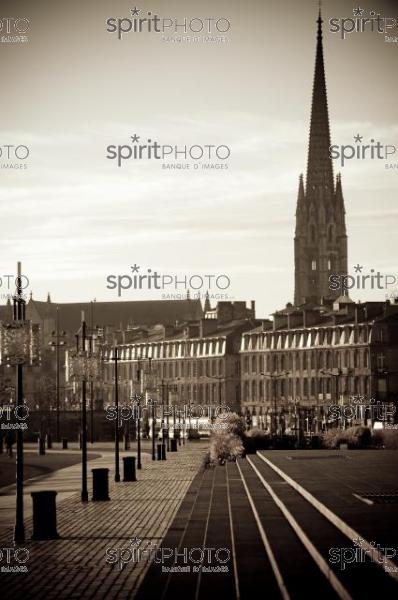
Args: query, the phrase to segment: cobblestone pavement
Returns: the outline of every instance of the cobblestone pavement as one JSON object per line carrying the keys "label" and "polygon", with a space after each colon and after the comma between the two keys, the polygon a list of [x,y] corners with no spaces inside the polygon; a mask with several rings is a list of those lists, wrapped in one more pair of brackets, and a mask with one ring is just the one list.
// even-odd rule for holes
{"label": "cobblestone pavement", "polygon": [[[102,457],[88,464],[89,484],[89,498],[91,498],[91,467],[110,467],[110,502],[97,502],[81,503],[78,493],[73,490],[80,475],[80,465],[72,466],[32,482],[25,487],[26,499],[31,491],[50,489],[62,492],[57,496],[57,529],[62,539],[55,541],[30,541],[32,530],[32,517],[25,518],[26,541],[17,545],[28,550],[27,573],[1,572],[1,598],[37,598],[99,598],[132,598],[136,591],[148,567],[147,561],[130,562],[121,569],[119,564],[107,563],[107,549],[128,548],[132,538],[139,537],[142,546],[147,543],[160,544],[202,462],[208,442],[189,442],[178,449],[178,453],[167,453],[167,461],[153,462],[149,453],[143,452],[143,469],[137,472],[137,482],[114,484],[113,455],[109,452],[103,452]],[[0,535],[0,549],[12,547],[12,520],[8,520],[8,529],[2,528]],[[4,514],[15,507],[15,496],[2,496]],[[134,453],[122,452],[120,457]]]}

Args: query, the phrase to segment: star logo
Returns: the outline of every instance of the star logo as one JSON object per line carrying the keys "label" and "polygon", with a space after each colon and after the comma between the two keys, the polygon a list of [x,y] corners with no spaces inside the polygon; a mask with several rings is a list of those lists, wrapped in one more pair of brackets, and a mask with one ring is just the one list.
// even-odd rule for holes
{"label": "star logo", "polygon": [[365,400],[364,396],[360,394],[355,394],[357,395],[352,396],[352,401],[353,399],[354,404],[360,404]]}
{"label": "star logo", "polygon": [[133,265],[135,266],[131,266],[132,271],[133,273],[136,272],[138,273],[140,267],[135,264]]}
{"label": "star logo", "polygon": [[353,542],[354,546],[361,548],[364,541],[363,539],[358,536],[358,538],[354,539]]}
{"label": "star logo", "polygon": [[359,5],[358,7],[353,9],[353,13],[355,17],[361,17],[363,12],[364,12],[364,8],[363,10]]}
{"label": "star logo", "polygon": [[358,263],[355,267],[354,265],[354,270],[357,274],[358,272],[360,273],[362,272],[363,266],[360,266]]}
{"label": "star logo", "polygon": [[133,142],[133,143],[137,143],[139,141],[140,137],[141,136],[137,136],[137,134],[132,135],[134,136],[130,136]]}
{"label": "star logo", "polygon": [[135,9],[130,9],[131,15],[134,16],[138,16],[141,9],[139,9],[136,7],[133,8]]}
{"label": "star logo", "polygon": [[137,537],[134,537],[130,539],[130,548],[137,547],[139,546],[142,540],[141,539]]}
{"label": "star logo", "polygon": [[355,137],[354,135],[354,141],[357,143],[361,143],[363,138],[363,136],[360,136],[358,133]]}

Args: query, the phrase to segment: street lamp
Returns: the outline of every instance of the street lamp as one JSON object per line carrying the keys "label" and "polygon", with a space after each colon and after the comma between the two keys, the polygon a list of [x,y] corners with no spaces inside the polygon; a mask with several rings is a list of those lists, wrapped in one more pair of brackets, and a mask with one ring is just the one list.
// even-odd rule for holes
{"label": "street lamp", "polygon": [[118,384],[118,348],[116,344],[113,350],[114,372],[115,398],[116,415],[117,417],[115,421],[115,482],[120,482],[119,456],[119,407]]}
{"label": "street lamp", "polygon": [[[151,374],[151,357],[148,357],[148,369],[144,371],[141,368],[141,356],[138,356],[137,371],[137,381],[139,385],[139,393],[133,394],[136,402],[137,414],[135,421],[136,425],[137,447],[137,469],[142,469],[141,452],[141,402],[142,394],[145,394],[145,399],[147,402],[147,379]],[[155,460],[154,445],[154,437],[153,435],[152,444],[152,459]],[[145,377],[141,377],[143,373]],[[152,430],[153,428],[153,421],[152,423]]]}
{"label": "street lamp", "polygon": [[[165,437],[166,439],[167,447],[167,451],[171,450],[170,449],[169,434],[169,398],[168,400],[169,392],[169,384],[162,379],[161,382],[161,387],[162,409],[162,442],[164,443]],[[164,420],[165,413],[165,398],[167,403],[166,425]]]}
{"label": "street lamp", "polygon": [[[272,386],[273,390],[274,411],[274,427],[272,427],[273,432],[272,433],[275,437],[277,434],[277,420],[276,416],[277,412],[276,397],[276,382],[279,378],[284,377],[290,374],[290,371],[283,371],[279,373],[265,373],[261,372],[260,375],[269,379],[273,382]],[[271,422],[272,424],[272,419]]]}
{"label": "street lamp", "polygon": [[16,541],[25,541],[23,501],[23,477],[24,473],[23,436],[22,420],[20,414],[24,406],[23,383],[23,366],[37,364],[39,357],[39,342],[38,327],[25,320],[25,302],[22,291],[22,284],[21,263],[17,262],[16,290],[13,300],[13,322],[1,324],[1,333],[0,360],[2,364],[16,366],[16,412],[18,428],[17,433],[16,486],[16,518],[14,532],[14,539]]}
{"label": "street lamp", "polygon": [[82,482],[81,499],[84,503],[88,501],[87,478],[87,417],[86,394],[86,389],[87,381],[91,381],[98,376],[99,370],[98,357],[93,354],[91,347],[87,352],[86,347],[87,334],[86,336],[86,325],[84,311],[82,311],[81,318],[81,347],[80,344],[80,336],[78,332],[76,335],[76,351],[70,355],[70,363],[71,377],[81,381],[82,396],[81,407],[81,412],[82,416],[81,423],[82,471]]}
{"label": "street lamp", "polygon": [[335,398],[336,404],[338,403],[339,383],[339,377],[342,373],[342,371],[339,367],[335,369],[329,369],[331,370],[324,369],[320,369],[320,373],[324,375],[330,376],[332,379],[335,378]]}
{"label": "street lamp", "polygon": [[152,450],[152,460],[154,461],[156,460],[155,449],[155,445],[156,425],[156,415],[155,402],[153,398],[152,401]]}
{"label": "street lamp", "polygon": [[52,333],[52,337],[55,338],[54,341],[50,341],[48,345],[55,349],[56,355],[56,441],[60,443],[60,413],[59,415],[60,407],[60,348],[64,347],[66,343],[60,339],[66,336],[66,331],[59,331],[59,308],[57,305],[56,310],[56,329]]}
{"label": "street lamp", "polygon": [[136,401],[138,409],[136,422],[137,424],[137,469],[141,469],[142,468],[141,457],[141,413],[140,415],[141,407],[141,398],[140,394],[136,394]]}
{"label": "street lamp", "polygon": [[[177,438],[176,431],[176,397],[178,405],[178,384],[174,383],[175,384],[168,384],[168,397],[167,395],[168,401],[168,427],[169,425],[170,409],[169,402],[170,394],[170,390],[172,393],[172,399],[171,403],[173,422],[173,438]],[[170,437],[170,429],[168,432],[168,437]],[[181,378],[177,378],[178,381]]]}
{"label": "street lamp", "polygon": [[207,375],[207,378],[212,379],[218,380],[219,404],[219,408],[221,411],[222,401],[222,388],[221,381],[225,379],[223,376],[217,376]]}

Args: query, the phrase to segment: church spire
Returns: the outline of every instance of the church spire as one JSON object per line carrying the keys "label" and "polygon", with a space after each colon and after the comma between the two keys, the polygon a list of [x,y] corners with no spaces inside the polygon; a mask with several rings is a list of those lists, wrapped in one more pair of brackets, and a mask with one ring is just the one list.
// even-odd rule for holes
{"label": "church spire", "polygon": [[309,196],[318,189],[333,191],[333,174],[332,161],[330,157],[330,134],[328,110],[322,38],[322,24],[321,9],[319,8],[316,55],[312,100],[311,118],[308,155],[306,189]]}
{"label": "church spire", "polygon": [[346,233],[344,201],[341,184],[341,176],[337,175],[335,187],[332,164],[330,156],[330,136],[322,37],[322,18],[319,10],[315,67],[312,102],[306,183],[304,188],[303,176],[300,176],[296,215],[295,248],[295,295],[294,302],[297,307],[305,303],[322,304],[325,298],[331,299],[339,293],[329,289],[330,276],[334,274],[347,275],[347,237]]}
{"label": "church spire", "polygon": [[204,313],[205,313],[211,310],[210,298],[209,297],[209,293],[207,290],[205,297],[204,309]]}
{"label": "church spire", "polygon": [[[301,173],[299,177],[299,185],[297,201],[296,210],[296,218],[301,212],[305,206],[305,194],[304,187],[303,174]],[[297,225],[297,220],[296,222],[296,227]]]}

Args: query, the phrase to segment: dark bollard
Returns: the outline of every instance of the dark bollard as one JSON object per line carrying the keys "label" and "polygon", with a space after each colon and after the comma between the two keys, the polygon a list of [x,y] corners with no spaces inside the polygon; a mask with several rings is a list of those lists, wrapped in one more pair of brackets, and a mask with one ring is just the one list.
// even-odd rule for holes
{"label": "dark bollard", "polygon": [[159,462],[162,458],[162,444],[157,444],[157,460],[159,460]]}
{"label": "dark bollard", "polygon": [[108,478],[109,468],[97,468],[92,470],[93,478],[93,494],[92,501],[106,501],[110,500],[108,482]]}
{"label": "dark bollard", "polygon": [[136,476],[136,457],[124,457],[123,460],[123,470],[124,476],[123,481],[126,482],[132,482],[137,481]]}
{"label": "dark bollard", "polygon": [[171,452],[177,452],[177,439],[175,438],[171,438],[170,441],[171,448]]}
{"label": "dark bollard", "polygon": [[56,491],[40,491],[36,492],[32,492],[31,495],[33,502],[33,531],[32,540],[50,540],[59,539],[56,524]]}
{"label": "dark bollard", "polygon": [[164,442],[161,446],[161,458],[162,460],[166,460],[166,445]]}
{"label": "dark bollard", "polygon": [[38,451],[39,455],[45,455],[46,453],[45,442],[45,438],[41,437],[39,437],[38,440]]}
{"label": "dark bollard", "polygon": [[62,449],[68,449],[68,439],[66,438],[62,438]]}
{"label": "dark bollard", "polygon": [[50,433],[48,433],[47,436],[47,449],[52,449],[52,438]]}

